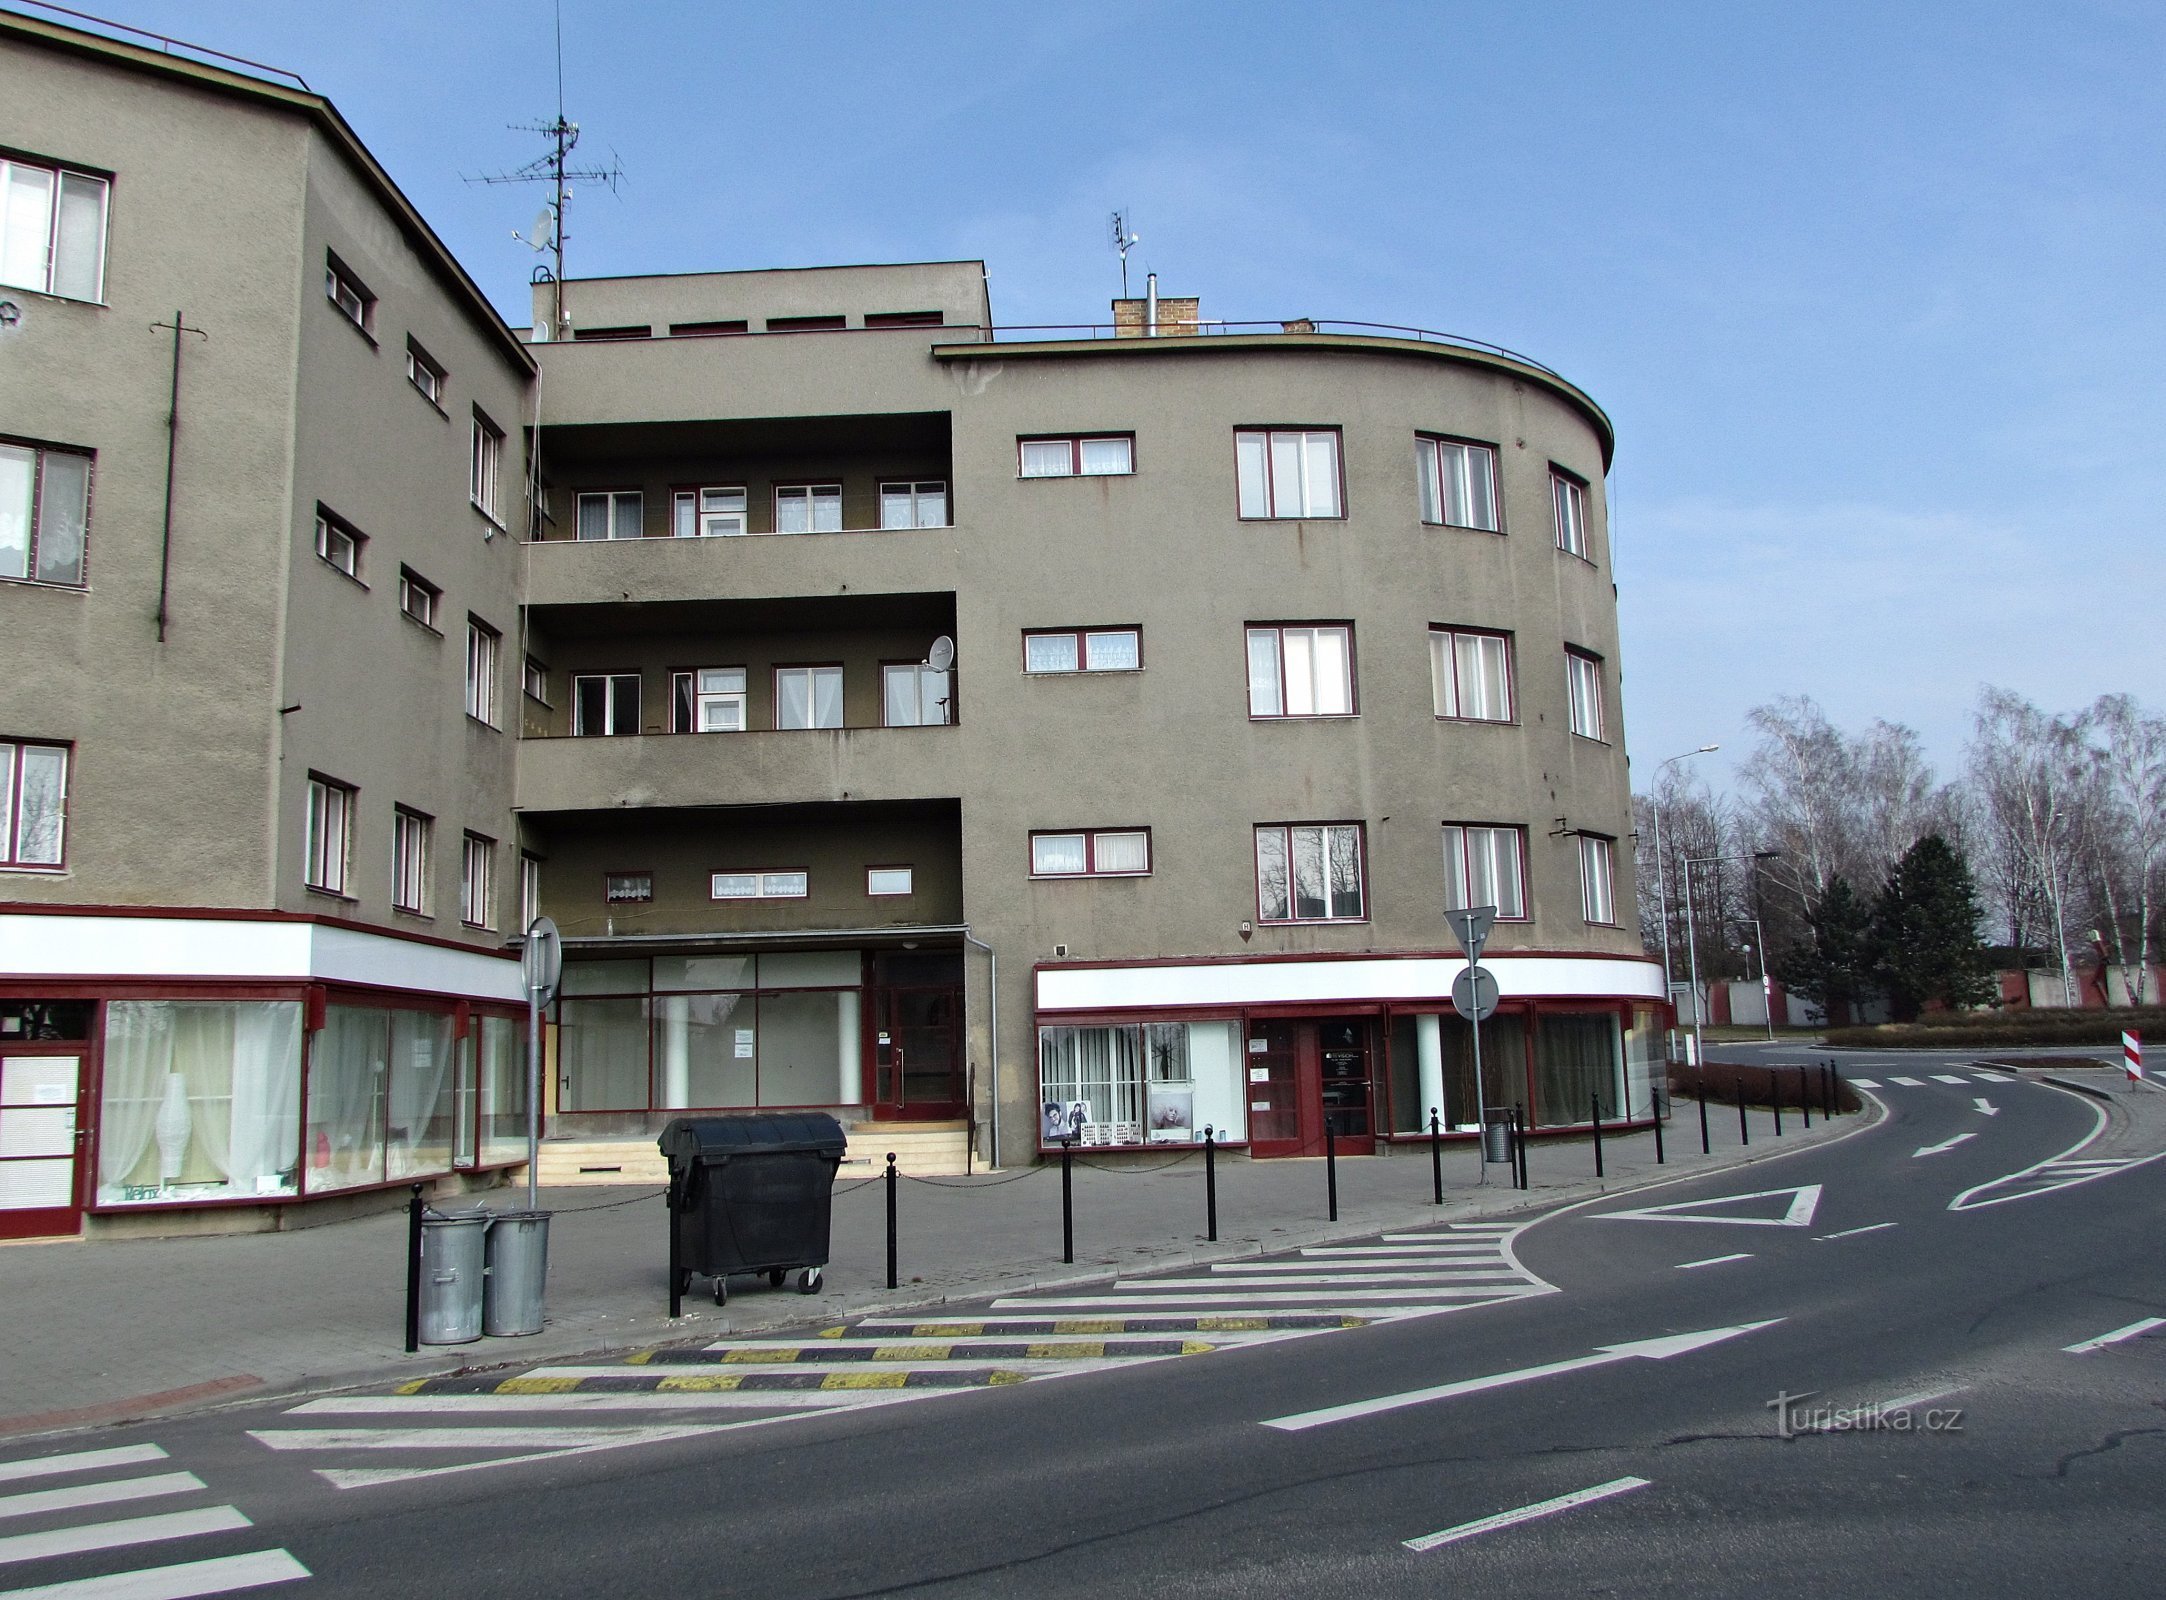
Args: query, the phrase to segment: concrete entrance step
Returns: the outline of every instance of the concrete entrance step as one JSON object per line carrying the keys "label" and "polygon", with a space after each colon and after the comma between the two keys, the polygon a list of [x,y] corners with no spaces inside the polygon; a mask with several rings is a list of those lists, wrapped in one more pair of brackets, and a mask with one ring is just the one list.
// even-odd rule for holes
{"label": "concrete entrance step", "polygon": [[[884,1171],[886,1153],[895,1153],[899,1172],[914,1176],[954,1176],[965,1172],[968,1140],[968,1123],[959,1120],[931,1122],[879,1122],[844,1123],[849,1146],[842,1172],[845,1177],[856,1178]],[[616,1185],[665,1185],[669,1169],[652,1136],[603,1140],[546,1139],[539,1148],[539,1181],[543,1186]]]}

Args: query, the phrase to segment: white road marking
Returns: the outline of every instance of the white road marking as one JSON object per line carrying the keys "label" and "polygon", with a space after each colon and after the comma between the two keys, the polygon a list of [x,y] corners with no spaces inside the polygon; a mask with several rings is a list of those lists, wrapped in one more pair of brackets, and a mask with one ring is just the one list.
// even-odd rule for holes
{"label": "white road marking", "polygon": [[[1808,1227],[1823,1194],[1823,1185],[1811,1184],[1797,1187],[1709,1198],[1599,1214],[1592,1220],[1636,1220],[1703,1223],[1771,1227]],[[1711,1214],[1714,1210],[1761,1200],[1778,1199],[1789,1196],[1789,1204],[1780,1217],[1764,1217]]]}
{"label": "white road marking", "polygon": [[1978,1136],[1973,1132],[1967,1132],[1950,1137],[1938,1144],[1920,1147],[1913,1152],[1913,1158],[1935,1155],[1946,1152]]}
{"label": "white road marking", "polygon": [[88,1471],[120,1466],[135,1465],[168,1459],[167,1451],[154,1444],[132,1446],[79,1452],[0,1464],[0,1483],[42,1476]]}
{"label": "white road marking", "polygon": [[1303,1257],[1344,1258],[1418,1256],[1442,1259],[1493,1259],[1497,1253],[1493,1243],[1454,1242],[1422,1245],[1417,1244],[1307,1247],[1299,1252]]}
{"label": "white road marking", "polygon": [[2166,1326],[2166,1318],[2153,1317],[2143,1319],[2099,1336],[2063,1347],[2065,1353],[2085,1353],[2135,1338],[2155,1328]]}
{"label": "white road marking", "polygon": [[136,1478],[33,1491],[0,1497],[0,1519],[157,1497],[201,1490],[207,1486],[195,1474],[183,1471]]}
{"label": "white road marking", "polygon": [[309,1578],[310,1571],[286,1551],[279,1549],[63,1582],[0,1593],[0,1600],[187,1600]]}
{"label": "white road marking", "polygon": [[1877,1090],[1883,1085],[1877,1080],[1862,1078],[1853,1078],[1848,1080],[1852,1086],[1871,1090]]}
{"label": "white road marking", "polygon": [[1600,1347],[1591,1355],[1265,1420],[1262,1425],[1281,1431],[1295,1432],[1466,1394],[1476,1393],[1634,1358],[1666,1359],[1774,1325],[1784,1319],[1776,1318],[1722,1328]]}
{"label": "white road marking", "polygon": [[1907,1087],[1920,1087],[1924,1086],[1920,1079],[1904,1076],[1892,1076],[1885,1081],[1892,1084]]}
{"label": "white road marking", "polygon": [[[1088,1342],[1111,1352],[1145,1344],[1197,1339],[1207,1334],[1213,1344],[1241,1345],[1290,1333],[1308,1333],[1314,1329],[1284,1329],[1225,1332],[1209,1329],[1117,1334],[1082,1333],[1013,1335],[940,1333],[919,1338],[897,1335],[869,1338],[746,1339],[717,1341],[702,1347],[709,1351],[744,1350],[953,1350],[959,1346],[985,1342],[1059,1345]],[[748,1361],[698,1364],[701,1371],[773,1371],[768,1362]],[[675,1364],[657,1361],[638,1369],[620,1365],[603,1368],[619,1378],[644,1370],[680,1370]],[[921,1365],[929,1361],[1006,1362],[1007,1356],[913,1357]],[[823,1370],[855,1370],[861,1363],[822,1363]],[[914,1322],[913,1328],[942,1325]]]}
{"label": "white road marking", "polygon": [[[1274,1306],[1305,1312],[1313,1308],[1303,1303],[1314,1298],[1309,1292],[1250,1291],[1245,1293],[1119,1294],[1092,1296],[1032,1298],[1005,1297],[994,1300],[995,1307],[1037,1306],[1067,1308],[1071,1313],[1088,1310],[1147,1314],[1155,1306],[1164,1314],[1177,1314],[1165,1308],[1195,1306],[1252,1306],[1263,1312]],[[1506,1298],[1539,1291],[1516,1283],[1500,1283],[1492,1287],[1468,1286],[1410,1286],[1404,1289],[1357,1289],[1333,1292],[1339,1302],[1381,1302],[1407,1304],[1470,1298]]]}
{"label": "white road marking", "polygon": [[1488,1532],[1541,1518],[1648,1486],[1651,1480],[1628,1476],[1582,1490],[1467,1523],[1435,1533],[1403,1541],[1407,1549],[1422,1552]]}
{"label": "white road marking", "polygon": [[1982,1096],[1974,1097],[1973,1104],[1975,1110],[1982,1114],[1990,1116],[1997,1115],[1999,1108]]}
{"label": "white road marking", "polygon": [[1951,1074],[1932,1074],[1933,1081],[1945,1084],[1960,1086],[1967,1086],[1968,1080],[1963,1077]]}
{"label": "white road marking", "polygon": [[1753,1258],[1751,1252],[1738,1252],[1677,1264],[1677,1270],[1687,1270]]}
{"label": "white road marking", "polygon": [[286,1414],[325,1415],[488,1413],[743,1409],[756,1406],[781,1410],[864,1405],[959,1392],[951,1387],[877,1390],[784,1390],[573,1392],[538,1394],[424,1394],[408,1396],[335,1396],[297,1406]]}
{"label": "white road marking", "polygon": [[0,1538],[0,1565],[117,1548],[184,1537],[242,1529],[252,1526],[248,1518],[230,1505],[155,1516],[84,1525]]}
{"label": "white road marking", "polygon": [[1998,1087],[2022,1080],[2010,1077],[1985,1074],[1973,1074],[1975,1081],[1990,1084]]}
{"label": "white road marking", "polygon": [[1884,1222],[1814,1237],[1816,1242],[1851,1237],[1897,1227],[1895,1222]]}
{"label": "white road marking", "polygon": [[[1424,1270],[1337,1272],[1318,1272],[1312,1263],[1247,1267],[1224,1276],[1196,1277],[1120,1280],[1115,1288],[1255,1287],[1266,1288],[1297,1284],[1333,1284],[1472,1283],[1484,1280],[1517,1282],[1520,1276],[1509,1268],[1487,1265],[1458,1269],[1440,1269],[1431,1264],[1414,1264]],[[1295,1270],[1306,1265],[1307,1272]]]}
{"label": "white road marking", "polygon": [[250,1436],[271,1449],[282,1451],[318,1451],[340,1449],[515,1449],[527,1451],[577,1451],[596,1445],[649,1443],[700,1436],[720,1430],[711,1425],[670,1426],[514,1428],[470,1427],[283,1429],[251,1430]]}
{"label": "white road marking", "polygon": [[1799,1433],[1848,1431],[1845,1425],[1846,1419],[1854,1426],[1859,1413],[1876,1413],[1882,1415],[1904,1411],[1966,1392],[1966,1386],[1956,1386],[1944,1389],[1918,1392],[1853,1407],[1838,1408],[1835,1415],[1823,1420],[1792,1427],[1792,1432]]}

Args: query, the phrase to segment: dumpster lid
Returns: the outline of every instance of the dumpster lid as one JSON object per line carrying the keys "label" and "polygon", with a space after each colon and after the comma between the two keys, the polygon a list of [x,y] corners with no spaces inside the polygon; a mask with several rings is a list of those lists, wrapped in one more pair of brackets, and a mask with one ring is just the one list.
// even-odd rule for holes
{"label": "dumpster lid", "polygon": [[838,1119],[821,1111],[676,1118],[665,1127],[657,1142],[662,1154],[676,1164],[704,1156],[711,1158],[754,1153],[788,1153],[809,1152],[842,1156],[847,1141]]}

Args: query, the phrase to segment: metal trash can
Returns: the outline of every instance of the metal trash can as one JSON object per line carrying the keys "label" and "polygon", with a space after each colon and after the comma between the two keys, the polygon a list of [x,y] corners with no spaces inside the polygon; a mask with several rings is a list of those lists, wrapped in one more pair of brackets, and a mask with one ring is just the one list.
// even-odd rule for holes
{"label": "metal trash can", "polygon": [[491,1220],[487,1211],[444,1213],[431,1210],[423,1215],[421,1248],[421,1288],[418,1342],[435,1346],[477,1341],[482,1334],[486,1234]]}
{"label": "metal trash can", "polygon": [[676,1293],[681,1294],[697,1273],[713,1277],[716,1304],[727,1302],[727,1278],[734,1273],[765,1273],[776,1288],[790,1271],[798,1271],[800,1292],[817,1293],[830,1255],[830,1228],[834,1178],[847,1147],[841,1124],[827,1113],[773,1113],[673,1119],[657,1141],[670,1166],[669,1210]]}
{"label": "metal trash can", "polygon": [[495,1213],[487,1230],[482,1329],[490,1336],[520,1336],[538,1333],[543,1328],[550,1212],[519,1210]]}
{"label": "metal trash can", "polygon": [[1490,1113],[1483,1129],[1483,1158],[1486,1163],[1496,1164],[1509,1163],[1513,1160],[1512,1138],[1513,1122],[1509,1113]]}

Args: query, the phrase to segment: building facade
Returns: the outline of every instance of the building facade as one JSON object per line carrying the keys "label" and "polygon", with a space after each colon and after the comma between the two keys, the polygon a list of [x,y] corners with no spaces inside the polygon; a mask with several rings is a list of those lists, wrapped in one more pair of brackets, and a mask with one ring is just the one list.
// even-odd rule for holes
{"label": "building facade", "polygon": [[[530,330],[509,331],[325,101],[301,89],[56,27],[0,17],[0,299],[0,626],[8,839],[0,870],[1,1233],[278,1206],[523,1161],[516,941],[545,912],[566,938],[541,1106],[558,1176],[629,1177],[679,1111],[818,1106],[935,1164],[1024,1161],[1064,1138],[1117,1149],[1217,1139],[1264,1156],[1318,1151],[1327,1122],[1349,1155],[1515,1105],[1538,1127],[1648,1113],[1662,981],[1637,941],[1604,482],[1613,436],[1594,401],[1536,362],[1406,329],[1204,322],[1194,299],[1120,301],[1105,327],[1001,331],[975,261],[540,283]],[[1487,903],[1503,1009],[1474,1036],[1448,998],[1461,962],[1444,913]]]}

